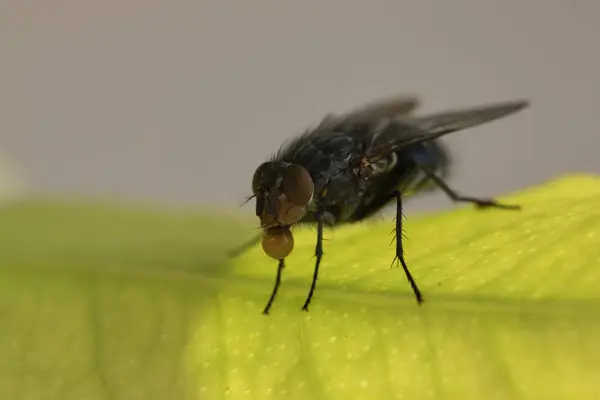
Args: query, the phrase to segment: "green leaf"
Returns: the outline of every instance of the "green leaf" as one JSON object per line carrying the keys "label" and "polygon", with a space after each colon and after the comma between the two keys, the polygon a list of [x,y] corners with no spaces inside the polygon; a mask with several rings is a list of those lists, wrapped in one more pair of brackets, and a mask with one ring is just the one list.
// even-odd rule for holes
{"label": "green leaf", "polygon": [[232,261],[224,253],[255,233],[254,220],[244,221],[218,212],[178,212],[147,207],[39,200],[20,201],[0,208],[0,399],[440,399],[598,399],[600,390],[600,178],[591,176],[569,176],[501,200],[523,205],[523,211],[485,210],[463,207],[453,211],[407,217],[404,223],[406,259],[426,301],[419,308],[401,268],[390,268],[393,257],[391,218],[326,231],[325,256],[310,313],[300,311],[313,274],[315,231],[309,227],[295,230],[296,246],[287,263],[280,292],[269,317],[260,314],[272,287],[277,264],[256,247]]}

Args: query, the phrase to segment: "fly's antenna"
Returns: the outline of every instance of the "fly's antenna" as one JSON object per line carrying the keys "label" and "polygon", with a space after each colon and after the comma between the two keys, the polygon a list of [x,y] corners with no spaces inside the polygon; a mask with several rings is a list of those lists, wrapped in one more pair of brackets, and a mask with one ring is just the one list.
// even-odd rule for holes
{"label": "fly's antenna", "polygon": [[255,197],[255,195],[253,195],[249,196],[239,207],[241,208],[242,207]]}

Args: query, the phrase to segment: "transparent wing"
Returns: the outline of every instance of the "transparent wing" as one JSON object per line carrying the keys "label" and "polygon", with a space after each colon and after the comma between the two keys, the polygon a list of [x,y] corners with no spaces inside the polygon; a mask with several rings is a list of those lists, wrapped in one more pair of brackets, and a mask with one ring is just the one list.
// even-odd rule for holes
{"label": "transparent wing", "polygon": [[460,110],[454,110],[406,120],[408,122],[431,135],[441,135],[469,128],[499,119],[520,111],[528,106],[530,102],[523,100],[518,100],[509,102],[500,103]]}
{"label": "transparent wing", "polygon": [[363,122],[369,123],[384,119],[393,119],[407,116],[415,110],[420,105],[420,101],[416,95],[403,94],[389,97],[369,102],[346,113],[342,114],[327,114],[316,127],[307,129],[303,135],[320,135],[332,132],[338,128],[341,129],[345,126]]}
{"label": "transparent wing", "polygon": [[412,144],[433,140],[450,133],[481,125],[507,116],[517,112],[529,106],[529,102],[524,100],[513,101],[444,112],[421,117],[401,118],[387,125],[378,133],[374,137],[366,157],[377,159],[385,156],[392,152]]}
{"label": "transparent wing", "polygon": [[385,98],[370,102],[347,113],[340,116],[345,120],[373,120],[385,118],[395,118],[407,115],[411,113],[420,106],[420,101],[416,95],[409,95],[405,94]]}

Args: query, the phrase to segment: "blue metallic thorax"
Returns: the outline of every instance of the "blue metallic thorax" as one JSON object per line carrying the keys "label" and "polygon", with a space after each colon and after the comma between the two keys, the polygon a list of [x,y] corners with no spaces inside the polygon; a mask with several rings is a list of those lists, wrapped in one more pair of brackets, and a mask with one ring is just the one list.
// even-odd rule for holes
{"label": "blue metallic thorax", "polygon": [[406,197],[433,187],[416,165],[425,165],[443,177],[447,174],[450,162],[448,153],[441,143],[433,141],[414,144],[384,156],[372,166],[371,174],[366,178],[358,172],[365,167],[360,163],[368,156],[373,156],[373,150],[387,141],[416,134],[404,124],[388,123],[383,131],[367,124],[344,126],[334,126],[328,131],[302,135],[279,152],[274,158],[303,166],[310,173],[315,185],[315,194],[308,213],[301,222],[306,223],[315,221],[315,213],[318,209],[325,214],[325,222],[331,225],[354,222],[367,218],[380,210],[392,200],[396,190],[400,190]]}
{"label": "blue metallic thorax", "polygon": [[349,218],[356,207],[359,205],[363,191],[360,182],[352,171],[359,162],[363,153],[361,142],[358,137],[341,132],[333,132],[327,135],[302,138],[281,155],[279,159],[303,166],[312,177],[315,187],[313,202],[310,204],[308,213],[301,222],[314,222],[314,212],[318,209],[327,213],[331,223],[339,223]]}

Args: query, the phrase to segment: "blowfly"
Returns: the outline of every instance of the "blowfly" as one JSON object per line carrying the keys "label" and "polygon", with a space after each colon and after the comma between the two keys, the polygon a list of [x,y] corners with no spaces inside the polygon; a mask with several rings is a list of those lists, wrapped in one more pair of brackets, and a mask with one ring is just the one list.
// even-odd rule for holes
{"label": "blowfly", "polygon": [[304,132],[280,148],[278,152],[256,169],[252,182],[253,195],[249,199],[256,198],[256,212],[263,234],[231,253],[236,255],[260,239],[265,253],[279,262],[274,287],[263,313],[268,314],[277,294],[286,258],[293,250],[294,242],[291,227],[297,224],[311,224],[316,227],[315,263],[311,285],[302,309],[307,311],[313,297],[323,255],[323,226],[332,227],[365,220],[393,202],[396,206],[395,229],[395,256],[391,264],[401,265],[418,303],[423,303],[423,296],[409,270],[404,257],[402,241],[402,223],[403,201],[406,197],[433,189],[441,189],[452,201],[472,203],[481,208],[489,207],[516,210],[521,206],[502,204],[495,200],[461,195],[446,183],[452,162],[447,148],[437,139],[445,135],[499,119],[526,108],[530,103],[524,99],[475,107],[459,109],[422,116],[412,115],[419,104],[416,96],[396,96],[370,103],[341,115],[328,115],[315,127]]}

